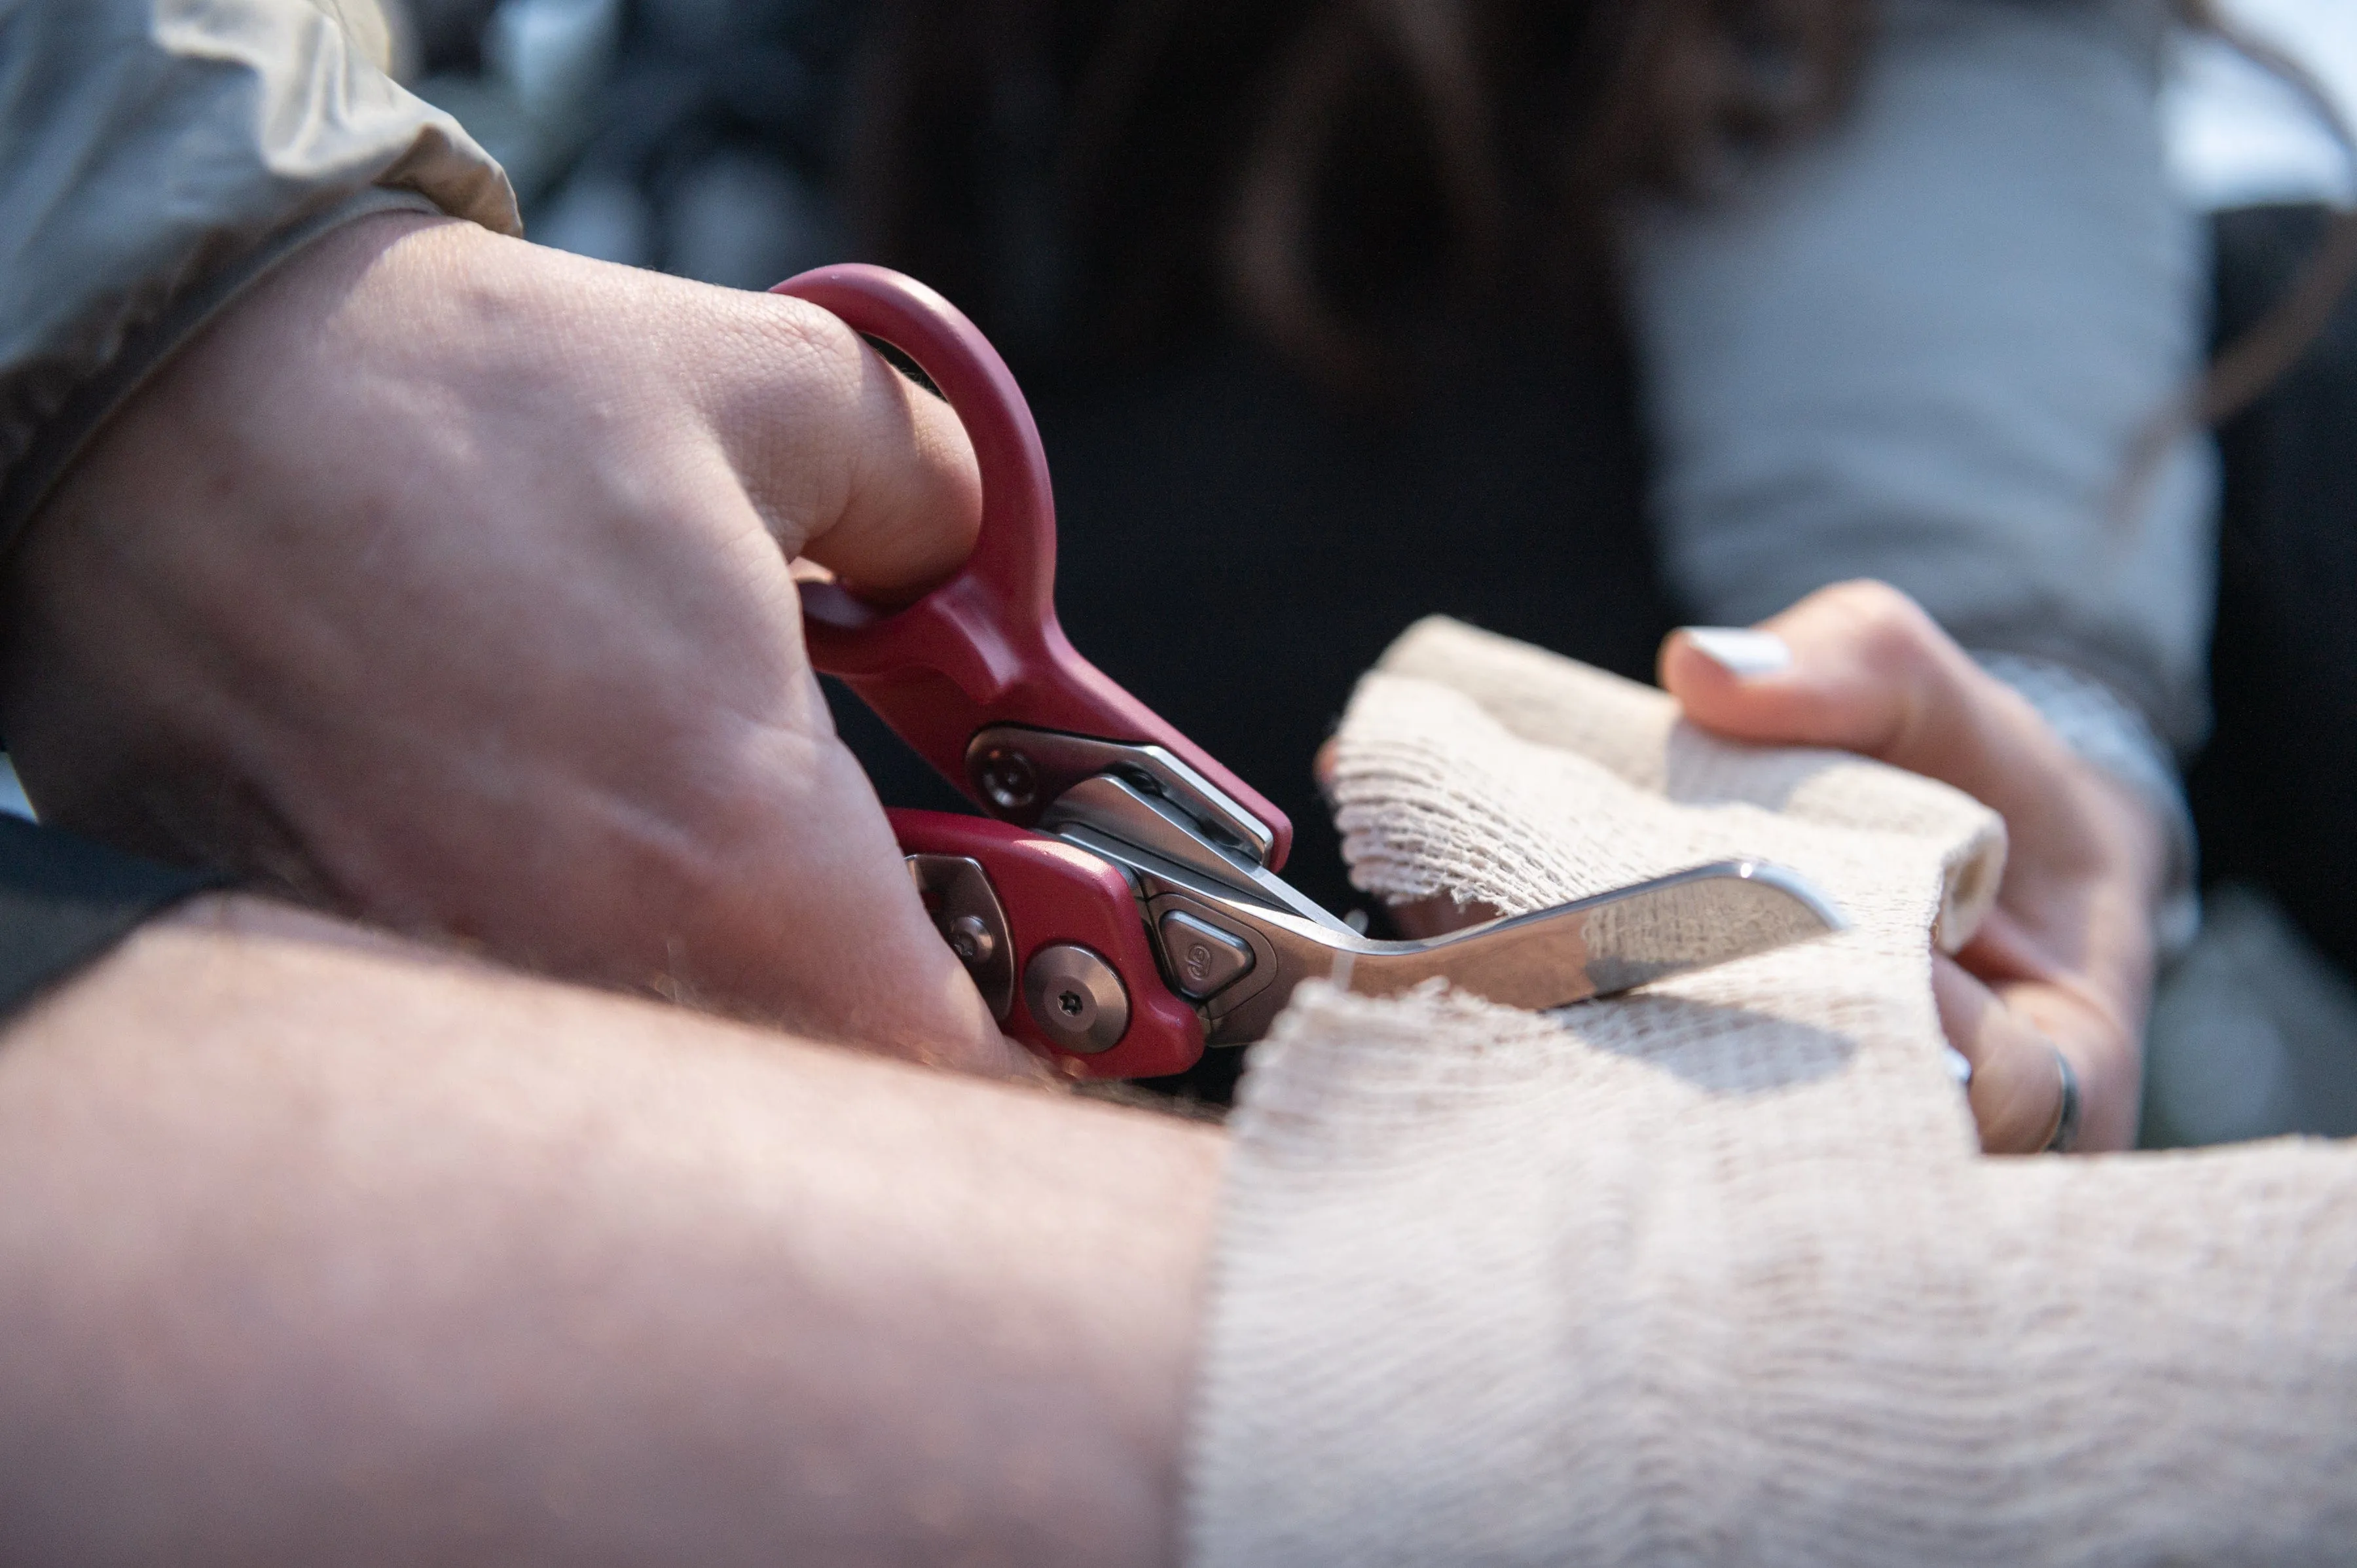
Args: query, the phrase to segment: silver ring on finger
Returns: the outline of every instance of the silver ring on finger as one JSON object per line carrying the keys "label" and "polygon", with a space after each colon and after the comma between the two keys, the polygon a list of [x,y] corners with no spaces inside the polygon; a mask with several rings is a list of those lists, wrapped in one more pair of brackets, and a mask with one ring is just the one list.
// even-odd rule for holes
{"label": "silver ring on finger", "polygon": [[2069,1059],[2060,1048],[2050,1047],[2052,1050],[2060,1082],[2060,1094],[2054,1125],[2043,1145],[2042,1153],[2069,1153],[2075,1144],[2080,1129],[2083,1107],[2079,1080],[2075,1070]]}

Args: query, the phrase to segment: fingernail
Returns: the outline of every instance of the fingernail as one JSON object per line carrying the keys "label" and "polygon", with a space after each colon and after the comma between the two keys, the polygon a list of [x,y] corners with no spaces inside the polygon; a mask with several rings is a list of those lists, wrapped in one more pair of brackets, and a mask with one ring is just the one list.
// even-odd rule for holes
{"label": "fingernail", "polygon": [[1690,627],[1683,628],[1684,634],[1697,650],[1738,678],[1751,678],[1781,672],[1792,665],[1792,656],[1787,642],[1774,633],[1739,628]]}

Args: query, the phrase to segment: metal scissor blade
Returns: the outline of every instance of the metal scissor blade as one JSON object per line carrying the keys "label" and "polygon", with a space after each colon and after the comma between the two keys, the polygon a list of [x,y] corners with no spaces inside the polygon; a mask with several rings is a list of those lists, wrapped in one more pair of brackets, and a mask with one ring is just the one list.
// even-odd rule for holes
{"label": "metal scissor blade", "polygon": [[1705,865],[1547,909],[1498,919],[1435,939],[1407,943],[1368,943],[1356,953],[1347,974],[1350,990],[1369,994],[1391,994],[1436,977],[1501,1004],[1540,1010],[1618,993],[1675,974],[1712,966],[1839,930],[1846,924],[1836,909],[1802,878],[1784,869],[1757,862],[1733,861]]}
{"label": "metal scissor blade", "polygon": [[1130,833],[1111,833],[1085,820],[1063,822],[1057,836],[1124,868],[1134,885],[1171,986],[1202,1012],[1211,1046],[1243,1045],[1264,1037],[1300,983],[1322,978],[1361,993],[1387,996],[1437,978],[1502,1004],[1538,1010],[1568,1004],[1837,931],[1846,923],[1831,904],[1794,873],[1760,862],[1734,861],[1708,865],[1533,913],[1499,918],[1435,938],[1405,941],[1371,940],[1316,907],[1264,870],[1183,864],[1136,844],[1125,812],[1099,812]]}

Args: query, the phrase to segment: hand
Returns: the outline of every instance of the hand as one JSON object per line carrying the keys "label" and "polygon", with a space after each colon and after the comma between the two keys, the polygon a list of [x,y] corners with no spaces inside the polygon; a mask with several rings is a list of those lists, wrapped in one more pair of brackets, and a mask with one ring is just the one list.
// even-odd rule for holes
{"label": "hand", "polygon": [[962,428],[828,314],[799,302],[708,287],[538,249],[462,223],[403,215],[365,220],[298,256],[189,347],[113,423],[31,529],[5,583],[7,639],[0,716],[30,795],[46,819],[162,858],[226,866],[317,905],[410,931],[454,934],[511,963],[682,999],[904,1055],[1002,1072],[1024,1066],[920,907],[867,779],[835,736],[805,655],[789,562],[806,555],[873,600],[910,599],[963,561],[979,524],[979,483]]}
{"label": "hand", "polygon": [[2153,978],[2152,918],[2166,871],[2166,834],[2153,812],[2135,793],[2076,757],[2018,694],[1980,670],[1910,598],[1879,583],[1857,582],[1824,588],[1760,627],[1789,650],[1789,663],[1745,674],[1711,657],[1689,632],[1674,633],[1661,651],[1661,680],[1697,725],[1744,741],[1838,746],[1954,785],[1998,811],[2007,820],[2010,853],[1996,906],[1973,940],[1953,959],[1934,955],[1934,993],[1949,1041],[1974,1065],[1971,1101],[1986,1150],[2031,1153],[2044,1146],[2060,1110],[2059,1049],[2075,1069],[2083,1096],[2079,1150],[2128,1148],[2137,1129],[2143,1028]]}

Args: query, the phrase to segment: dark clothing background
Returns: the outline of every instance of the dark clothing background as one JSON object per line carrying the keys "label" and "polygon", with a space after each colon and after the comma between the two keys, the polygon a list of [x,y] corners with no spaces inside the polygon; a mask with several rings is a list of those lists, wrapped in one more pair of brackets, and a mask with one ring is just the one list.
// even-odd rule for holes
{"label": "dark clothing background", "polygon": [[0,1016],[19,1010],[43,991],[100,957],[146,919],[197,892],[221,886],[223,877],[137,860],[72,834],[0,815]]}

